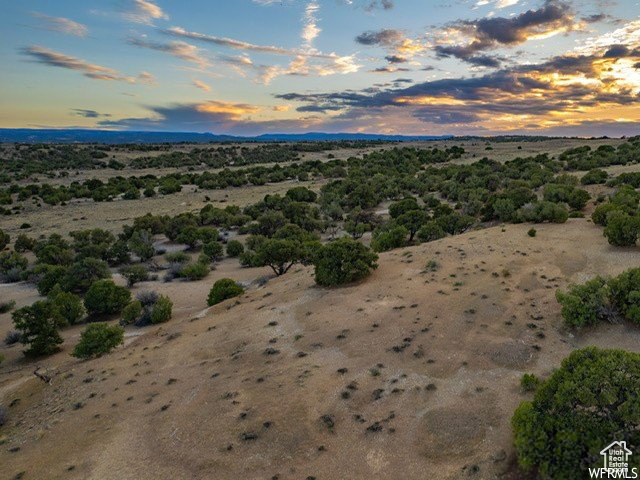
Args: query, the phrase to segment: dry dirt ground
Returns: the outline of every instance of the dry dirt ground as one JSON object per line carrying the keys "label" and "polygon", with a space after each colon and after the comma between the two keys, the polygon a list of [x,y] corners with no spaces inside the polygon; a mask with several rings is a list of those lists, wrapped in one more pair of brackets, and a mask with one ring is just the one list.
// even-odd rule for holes
{"label": "dry dirt ground", "polygon": [[[40,363],[56,373],[49,385],[30,374],[36,368],[14,351],[0,372],[0,402],[9,409],[9,422],[0,432],[0,474],[1,478],[122,480],[127,479],[297,479],[337,480],[392,479],[527,478],[516,468],[509,420],[517,404],[528,397],[520,391],[519,380],[524,371],[547,376],[572,349],[592,345],[640,351],[640,330],[623,325],[604,325],[577,335],[563,329],[554,291],[570,282],[581,282],[597,274],[616,274],[639,264],[638,250],[609,247],[600,229],[585,219],[571,219],[564,225],[537,225],[537,238],[526,236],[530,225],[498,226],[380,255],[379,267],[365,282],[342,288],[326,289],[315,286],[311,268],[301,267],[260,287],[254,282],[243,296],[204,310],[208,286],[219,277],[230,275],[248,282],[265,274],[266,270],[240,269],[230,259],[201,283],[153,284],[162,293],[169,293],[175,304],[175,319],[160,327],[127,330],[127,344],[103,358],[81,362],[69,356],[77,332],[66,332],[64,351]],[[438,263],[436,272],[424,269],[431,259]],[[3,330],[8,320],[4,315],[0,320]]]}

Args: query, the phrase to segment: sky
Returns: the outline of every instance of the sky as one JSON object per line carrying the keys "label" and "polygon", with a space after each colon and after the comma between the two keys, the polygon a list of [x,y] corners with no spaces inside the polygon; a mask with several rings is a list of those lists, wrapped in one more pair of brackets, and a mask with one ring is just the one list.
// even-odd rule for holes
{"label": "sky", "polygon": [[640,0],[92,0],[0,0],[0,128],[82,128],[252,135],[267,133],[344,132],[425,135],[481,135],[514,134],[586,136],[640,135]]}

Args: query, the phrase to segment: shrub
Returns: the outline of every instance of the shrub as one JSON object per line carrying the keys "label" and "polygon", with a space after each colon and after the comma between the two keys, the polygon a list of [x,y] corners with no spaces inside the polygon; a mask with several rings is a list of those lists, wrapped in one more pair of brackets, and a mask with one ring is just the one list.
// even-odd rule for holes
{"label": "shrub", "polygon": [[286,196],[295,201],[300,202],[307,202],[311,203],[316,201],[317,197],[317,194],[305,187],[295,187],[290,189],[286,192]]}
{"label": "shrub", "polygon": [[620,312],[626,319],[640,325],[640,268],[634,268],[626,271],[609,281],[611,301]]}
{"label": "shrub", "polygon": [[153,235],[152,230],[144,229],[142,230],[135,230],[131,235],[128,242],[128,247],[134,254],[138,256],[141,261],[146,261],[152,258],[155,254],[155,250],[153,242]]}
{"label": "shrub", "polygon": [[559,290],[556,293],[556,299],[562,305],[561,314],[566,324],[572,327],[580,327],[594,325],[599,321],[606,318],[606,307],[608,303],[608,291],[606,281],[600,277],[596,277],[582,285],[570,285],[568,292],[565,293]]}
{"label": "shrub", "polygon": [[195,263],[189,264],[182,267],[180,271],[180,276],[187,279],[191,281],[195,281],[200,280],[204,278],[209,274],[210,270],[210,266],[204,263],[197,262]]}
{"label": "shrub", "polygon": [[244,288],[231,279],[227,278],[223,278],[214,283],[209,293],[207,301],[208,305],[211,306],[219,303],[227,299],[238,296],[244,293]]}
{"label": "shrub", "polygon": [[530,228],[527,233],[529,237],[536,237],[537,233],[537,230],[534,228]]}
{"label": "shrub", "polygon": [[418,204],[416,199],[412,197],[408,197],[399,201],[392,203],[389,208],[389,215],[393,218],[397,218],[403,214],[410,211],[415,210],[419,210],[420,208]]}
{"label": "shrub", "polygon": [[4,426],[6,423],[9,415],[8,414],[8,410],[4,407],[1,404],[0,407],[0,427]]}
{"label": "shrub", "polygon": [[540,386],[541,380],[537,376],[533,374],[529,374],[525,373],[521,378],[520,385],[524,392],[533,392]]}
{"label": "shrub", "polygon": [[578,210],[582,210],[590,199],[591,198],[588,192],[584,190],[578,189],[574,189],[569,195],[567,201],[568,205],[572,208]]}
{"label": "shrub", "polygon": [[124,330],[120,327],[116,325],[111,326],[106,323],[95,323],[90,325],[83,331],[79,342],[75,347],[72,354],[75,357],[85,359],[100,356],[109,352],[116,347],[124,342]]}
{"label": "shrub", "polygon": [[92,284],[87,293],[84,300],[85,306],[88,312],[92,314],[119,314],[130,301],[131,295],[127,288],[116,285],[112,280],[104,280],[99,280]]}
{"label": "shrub", "polygon": [[28,261],[25,257],[14,251],[0,252],[0,275],[5,278],[6,281],[14,282],[19,280],[22,272],[28,267]]}
{"label": "shrub", "polygon": [[165,255],[165,259],[170,263],[178,263],[180,264],[187,263],[190,259],[189,255],[183,252],[179,251],[179,252],[170,253]]}
{"label": "shrub", "polygon": [[148,272],[144,265],[139,264],[135,265],[126,266],[120,269],[120,272],[127,281],[129,287],[133,287],[136,283],[148,280],[149,277]]}
{"label": "shrub", "polygon": [[383,252],[404,246],[408,235],[409,235],[409,230],[401,225],[385,230],[376,231],[371,242],[371,246],[375,252]]}
{"label": "shrub", "polygon": [[423,225],[417,233],[419,240],[423,242],[429,242],[444,238],[446,234],[443,229],[439,226],[437,222],[433,221],[428,221]]}
{"label": "shrub", "polygon": [[605,183],[608,177],[608,175],[606,171],[598,169],[592,169],[586,174],[581,178],[580,182],[582,185],[599,184]]}
{"label": "shrub", "polygon": [[602,226],[606,226],[608,214],[613,211],[625,212],[622,206],[610,203],[605,203],[596,207],[591,217],[594,224]]}
{"label": "shrub", "polygon": [[[640,388],[640,355],[619,350],[600,350],[596,346],[574,351],[562,363],[561,368],[539,386],[533,400],[521,403],[515,412],[511,422],[514,432],[516,453],[521,467],[527,470],[536,469],[539,478],[551,478],[559,480],[568,480],[588,478],[587,468],[599,468],[602,462],[599,451],[613,440],[625,440],[632,445],[640,445],[640,433],[637,427],[640,402],[637,392]],[[638,467],[640,463],[638,459],[631,457],[629,468]]]}
{"label": "shrub", "polygon": [[0,228],[0,250],[3,250],[10,242],[10,235],[6,233],[2,230]]}
{"label": "shrub", "polygon": [[141,302],[136,300],[128,304],[122,311],[122,315],[121,324],[126,325],[134,324],[140,317],[142,313],[143,309]]}
{"label": "shrub", "polygon": [[53,289],[56,285],[60,286],[63,282],[69,267],[57,265],[40,265],[42,273],[37,283],[37,288],[40,295],[47,296]]}
{"label": "shrub", "polygon": [[20,342],[30,347],[24,351],[25,356],[33,357],[43,355],[48,355],[59,351],[59,345],[64,342],[58,331],[59,325],[56,318],[54,317],[50,303],[46,301],[38,301],[30,306],[26,306],[14,311],[12,315],[14,326],[20,333]]}
{"label": "shrub", "polygon": [[327,286],[341,285],[360,280],[368,276],[377,266],[376,261],[379,257],[363,244],[350,238],[342,238],[328,243],[319,249],[314,259],[316,284]]}
{"label": "shrub", "polygon": [[36,242],[25,234],[20,234],[17,238],[14,247],[15,250],[22,253],[28,251],[32,251],[35,246]]}
{"label": "shrub", "polygon": [[61,287],[65,290],[80,293],[86,292],[92,284],[98,280],[112,277],[107,263],[105,261],[90,257],[86,257],[71,265],[62,280]]}
{"label": "shrub", "polygon": [[0,302],[0,314],[6,313],[12,310],[15,306],[16,302],[14,301],[9,301],[5,302]]}
{"label": "shrub", "polygon": [[151,313],[151,323],[156,324],[165,322],[171,319],[173,303],[171,301],[167,296],[160,295],[157,300],[153,306]]}
{"label": "shrub", "polygon": [[639,218],[619,211],[610,211],[607,216],[606,225],[603,233],[611,245],[618,246],[635,246],[640,229],[640,222]]}
{"label": "shrub", "polygon": [[69,292],[58,291],[50,295],[50,300],[53,314],[57,321],[58,325],[72,325],[78,323],[84,318],[86,311],[83,305],[81,298]]}
{"label": "shrub", "polygon": [[21,341],[21,334],[20,332],[16,330],[12,330],[7,333],[4,340],[5,345],[9,346],[19,342]]}
{"label": "shrub", "polygon": [[212,259],[220,259],[223,255],[223,245],[219,242],[215,241],[211,241],[211,242],[204,244],[202,250],[206,255]]}
{"label": "shrub", "polygon": [[227,243],[226,247],[226,251],[228,256],[231,257],[239,257],[243,252],[244,254],[244,246],[240,241],[236,240],[231,240]]}

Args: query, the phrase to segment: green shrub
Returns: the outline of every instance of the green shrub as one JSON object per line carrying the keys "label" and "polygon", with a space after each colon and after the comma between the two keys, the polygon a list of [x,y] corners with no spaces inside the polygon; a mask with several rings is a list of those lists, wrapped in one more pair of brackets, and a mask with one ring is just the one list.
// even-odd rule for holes
{"label": "green shrub", "polygon": [[405,245],[407,238],[409,234],[409,230],[403,226],[397,226],[386,230],[381,230],[375,231],[371,243],[371,247],[376,252],[383,252],[402,247]]}
{"label": "green shrub", "polygon": [[26,306],[14,311],[12,315],[14,326],[20,333],[20,342],[30,347],[24,351],[25,356],[33,357],[43,355],[50,355],[60,350],[59,345],[64,342],[58,331],[60,326],[57,319],[53,314],[52,308],[50,302],[46,301],[38,301],[30,306]]}
{"label": "green shrub", "polygon": [[10,235],[0,229],[0,251],[7,247],[8,244],[9,246],[10,240]]}
{"label": "green shrub", "polygon": [[162,323],[166,322],[171,319],[172,315],[172,310],[173,304],[171,300],[166,296],[160,295],[153,306],[151,313],[151,323],[155,324]]}
{"label": "green shrub", "polygon": [[211,241],[211,242],[204,244],[202,251],[210,258],[215,260],[220,259],[223,255],[224,250],[223,248],[223,244],[217,241]]}
{"label": "green shrub", "polygon": [[121,324],[126,325],[134,324],[140,317],[143,311],[143,308],[141,302],[136,300],[128,304],[122,311],[122,315]]}
{"label": "green shrub", "polygon": [[116,325],[111,326],[106,323],[93,323],[86,328],[81,334],[80,342],[75,347],[72,354],[75,357],[85,359],[97,357],[110,352],[113,349],[124,342],[124,330],[120,327]]}
{"label": "green shrub", "polygon": [[209,265],[201,262],[197,262],[191,264],[185,265],[180,271],[180,277],[185,278],[191,281],[195,281],[200,280],[204,278],[209,274],[210,270]]}
{"label": "green shrub", "polygon": [[[640,355],[619,350],[602,350],[592,347],[574,351],[564,360],[560,369],[538,387],[533,400],[521,403],[515,412],[511,422],[514,432],[516,451],[519,463],[524,470],[536,470],[539,478],[552,478],[556,480],[570,480],[588,478],[588,468],[598,468],[602,466],[601,449],[615,440],[625,440],[634,447],[640,444],[639,418],[640,398],[637,393],[640,389]],[[629,469],[640,466],[640,460],[633,455],[630,459]]]}
{"label": "green shrub", "polygon": [[56,285],[60,286],[67,273],[69,267],[57,265],[39,265],[35,268],[39,268],[40,277],[37,283],[37,288],[40,295],[47,296]]}
{"label": "green shrub", "polygon": [[533,374],[529,374],[525,373],[521,378],[520,385],[524,392],[533,392],[541,385],[541,380],[537,376]]}
{"label": "green shrub", "polygon": [[360,280],[368,276],[372,270],[376,269],[378,256],[363,244],[350,238],[342,238],[328,243],[320,248],[314,258],[315,274],[316,283],[325,286],[332,286],[345,284]]}
{"label": "green shrub", "polygon": [[133,287],[137,283],[148,280],[149,276],[148,272],[145,266],[140,264],[126,266],[120,269],[121,274],[127,281],[129,287]]}
{"label": "green shrub", "polygon": [[610,203],[605,203],[596,207],[591,217],[594,224],[602,226],[606,226],[608,214],[613,211],[618,211],[622,212],[625,210],[621,206]]}
{"label": "green shrub", "polygon": [[527,233],[529,237],[536,237],[537,233],[537,230],[534,228],[530,228]]}
{"label": "green shrub", "polygon": [[73,325],[79,323],[84,319],[86,312],[80,297],[72,293],[60,291],[59,289],[54,289],[58,291],[51,292],[49,296],[53,314],[57,321],[58,325]]}
{"label": "green shrub", "polygon": [[155,254],[155,248],[153,242],[153,234],[151,230],[147,229],[143,229],[141,230],[135,230],[131,235],[127,244],[131,252],[138,256],[141,261],[146,261],[152,258]]}
{"label": "green shrub", "polygon": [[227,299],[238,296],[244,293],[244,288],[231,279],[227,278],[223,278],[214,283],[209,293],[207,302],[209,306],[217,304]]}
{"label": "green shrub", "polygon": [[607,214],[606,226],[603,233],[611,245],[618,246],[634,246],[637,241],[638,235],[640,231],[640,219],[635,216],[631,216],[625,213],[618,211],[612,211]]}
{"label": "green shrub", "polygon": [[19,234],[16,240],[14,247],[15,250],[22,253],[27,251],[31,251],[35,247],[36,243],[34,239],[32,239],[25,234]]}
{"label": "green shrub", "polygon": [[606,171],[598,169],[592,169],[586,174],[581,178],[580,182],[582,185],[601,184],[606,182],[608,175]]}
{"label": "green shrub", "polygon": [[190,259],[189,255],[183,252],[179,251],[180,252],[169,253],[165,255],[165,259],[170,263],[178,263],[180,264],[187,263]]}
{"label": "green shrub", "polygon": [[434,221],[428,221],[418,230],[417,235],[419,240],[423,242],[429,242],[437,240],[445,237],[446,233],[438,223]]}
{"label": "green shrub", "polygon": [[255,259],[258,265],[271,267],[276,275],[283,275],[295,264],[303,260],[304,252],[302,244],[297,241],[286,239],[277,239],[268,239],[260,243]]}
{"label": "green shrub", "polygon": [[6,313],[10,311],[15,307],[16,303],[16,302],[12,300],[13,301],[0,302],[0,314]]}
{"label": "green shrub", "polygon": [[80,293],[86,292],[92,284],[98,280],[112,277],[107,263],[105,261],[90,257],[86,257],[72,264],[68,269],[61,283],[61,287],[65,290]]}
{"label": "green shrub", "polygon": [[640,325],[640,268],[634,268],[626,271],[609,281],[609,285],[611,301],[620,312],[626,319]]}
{"label": "green shrub", "polygon": [[231,257],[239,257],[243,252],[244,254],[244,246],[240,241],[236,240],[231,240],[227,243],[226,247],[226,251],[228,256]]}
{"label": "green shrub", "polygon": [[566,324],[571,327],[581,327],[594,325],[606,318],[606,308],[608,304],[608,291],[607,282],[599,276],[581,285],[570,285],[568,292],[565,293],[559,290],[556,293],[556,299],[562,306],[561,313]]}
{"label": "green shrub", "polygon": [[121,312],[130,301],[131,297],[131,293],[127,288],[116,285],[113,281],[105,279],[94,282],[88,290],[84,299],[85,307],[90,314],[117,314]]}

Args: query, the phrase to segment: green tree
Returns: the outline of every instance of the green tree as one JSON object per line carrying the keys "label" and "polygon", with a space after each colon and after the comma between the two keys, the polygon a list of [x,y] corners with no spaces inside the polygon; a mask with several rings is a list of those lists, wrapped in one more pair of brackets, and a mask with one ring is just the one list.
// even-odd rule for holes
{"label": "green tree", "polygon": [[244,251],[244,245],[240,241],[236,240],[230,240],[226,246],[227,255],[232,258],[239,257]]}
{"label": "green tree", "polygon": [[111,280],[103,279],[105,280],[99,280],[93,283],[87,292],[84,299],[85,307],[90,314],[119,314],[130,301],[131,297],[130,291],[124,287],[118,286]]}
{"label": "green tree", "polygon": [[114,325],[110,325],[106,323],[93,323],[86,328],[81,334],[80,342],[74,348],[72,355],[77,358],[86,359],[103,355],[108,353],[116,347],[124,342],[124,331],[120,326]]}
{"label": "green tree", "polygon": [[[602,458],[599,453],[602,448],[614,440],[626,440],[627,444],[640,445],[640,433],[638,429],[640,406],[640,397],[636,394],[640,388],[640,355],[619,350],[600,350],[594,346],[572,352],[563,362],[562,366],[538,386],[533,401],[522,402],[515,412],[511,422],[514,432],[516,453],[521,467],[526,470],[536,470],[539,478],[552,478],[556,480],[576,480],[588,477],[588,468],[602,468]],[[631,456],[629,469],[640,467],[640,460]]]}
{"label": "green tree", "polygon": [[155,254],[155,249],[153,243],[153,235],[151,230],[135,230],[129,239],[128,244],[129,250],[139,257],[142,262],[146,261],[152,258]]}
{"label": "green tree", "polygon": [[27,356],[32,357],[52,354],[60,350],[59,345],[63,343],[63,340],[59,333],[59,320],[53,314],[50,302],[46,301],[38,301],[30,306],[26,306],[14,311],[12,315],[13,322],[15,327],[21,334],[20,341],[29,348],[23,352]]}
{"label": "green tree", "polygon": [[618,246],[635,246],[640,229],[640,222],[639,218],[619,211],[612,211],[608,213],[605,229],[603,233],[611,245]]}
{"label": "green tree", "polygon": [[367,277],[377,266],[376,262],[379,257],[363,244],[350,238],[345,237],[328,243],[320,248],[314,257],[315,275],[316,283],[323,286],[332,286],[345,284],[357,281]]}
{"label": "green tree", "polygon": [[609,291],[605,280],[600,277],[596,277],[582,285],[570,285],[567,292],[557,291],[556,296],[557,301],[562,305],[561,314],[566,324],[571,327],[581,327],[594,325],[606,318]]}

